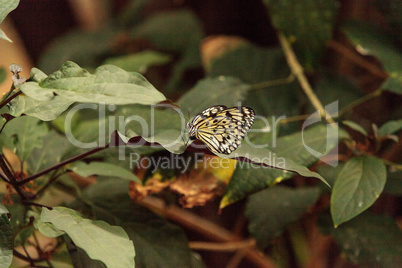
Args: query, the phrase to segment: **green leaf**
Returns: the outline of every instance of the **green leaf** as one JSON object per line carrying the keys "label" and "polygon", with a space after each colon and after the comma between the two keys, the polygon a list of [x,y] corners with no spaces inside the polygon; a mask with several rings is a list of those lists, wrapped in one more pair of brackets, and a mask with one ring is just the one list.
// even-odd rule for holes
{"label": "green leaf", "polygon": [[[333,167],[334,166],[324,165],[319,165],[317,168],[317,173],[318,173],[323,177],[324,177],[330,185],[332,189],[333,187],[338,176],[338,175],[343,168],[345,164],[343,163],[339,163],[337,166]],[[332,190],[325,187],[321,187],[325,190]]]}
{"label": "green leaf", "polygon": [[[318,178],[327,184],[321,176],[317,177],[315,172],[311,172],[306,168],[318,160],[316,156],[311,154],[311,151],[323,156],[332,150],[338,143],[340,139],[347,137],[347,133],[339,129],[338,133],[331,128],[328,129],[323,125],[318,125],[307,130],[282,137],[275,141],[269,151],[265,149],[266,153],[263,157],[257,157],[251,153],[257,149],[249,148],[248,154],[248,158],[256,162],[260,159],[264,159],[267,164],[284,170],[275,169],[267,167],[258,166],[254,164],[239,162],[234,173],[232,178],[227,186],[225,195],[221,201],[220,208],[229,204],[242,199],[250,194],[264,189],[289,178],[293,177],[296,173],[285,171],[287,170],[296,172],[303,175],[297,171],[289,169],[290,165],[297,168],[299,171],[309,171],[304,176]],[[247,144],[243,144],[235,153]]]}
{"label": "green leaf", "polygon": [[15,152],[21,161],[27,160],[30,155],[35,148],[43,148],[43,142],[42,137],[48,134],[48,127],[44,124],[40,124],[40,121],[36,118],[28,116],[23,117],[15,118],[8,123],[4,129],[2,134],[7,137],[5,138],[3,137],[1,142],[8,148],[15,151]]}
{"label": "green leaf", "polygon": [[92,175],[99,175],[112,177],[116,177],[127,180],[132,181],[141,182],[134,174],[133,172],[121,167],[117,166],[113,164],[100,162],[92,162],[88,164],[81,162],[75,162],[70,166],[71,170],[81,176],[86,177]]}
{"label": "green leaf", "polygon": [[103,60],[104,55],[110,53],[111,46],[113,45],[113,40],[121,33],[121,29],[112,24],[108,24],[103,27],[99,28],[99,30],[94,32],[82,31],[73,31],[58,38],[49,46],[41,57],[38,65],[40,69],[47,73],[55,72],[66,60],[73,61],[86,68],[94,68],[100,65]]}
{"label": "green leaf", "polygon": [[368,136],[368,134],[366,130],[362,127],[356,123],[352,121],[347,120],[343,120],[345,121],[342,121],[342,124],[347,126],[352,129],[360,133],[365,136]]}
{"label": "green leaf", "polygon": [[0,204],[0,267],[9,267],[11,264],[13,258],[14,238],[13,229],[12,229],[10,221],[7,216],[8,212],[7,208],[4,205]]}
{"label": "green leaf", "polygon": [[[364,95],[360,89],[355,81],[350,80],[344,76],[334,73],[327,71],[320,71],[318,80],[315,85],[314,90],[318,98],[324,106],[333,103],[334,101],[338,101],[338,109],[339,111],[346,107],[347,105],[360,98]],[[317,110],[311,105],[309,105],[309,112],[311,113]]]}
{"label": "green leaf", "polygon": [[249,88],[249,86],[243,83],[238,79],[230,77],[221,77],[217,78],[207,78],[200,81],[189,91],[179,99],[178,103],[181,107],[182,112],[193,116],[205,109],[211,106],[216,105],[236,106],[238,102],[243,100]]}
{"label": "green leaf", "polygon": [[286,35],[292,42],[298,58],[301,63],[307,70],[311,70],[317,67],[322,55],[327,42],[332,36],[339,5],[338,1],[334,0],[290,0],[286,1],[278,0],[263,0],[267,6],[274,26]]}
{"label": "green leaf", "polygon": [[60,69],[38,83],[34,82],[29,82],[25,83],[21,86],[21,90],[28,96],[36,100],[52,102],[55,94],[71,101],[86,103],[124,104],[131,104],[135,103],[146,104],[153,104],[165,100],[163,94],[158,91],[141,75],[137,73],[129,73],[115,66],[109,65],[105,65],[98,67],[93,75],[72,62],[66,62]]}
{"label": "green leaf", "polygon": [[51,210],[42,207],[41,220],[44,222],[48,222],[53,223],[54,227],[67,233],[74,243],[79,247],[85,250],[88,255],[94,259],[101,260],[108,267],[135,267],[134,262],[135,253],[133,243],[129,238],[123,228],[116,226],[112,226],[105,222],[101,221],[94,221],[82,218],[76,211],[67,208],[59,207],[55,207]]}
{"label": "green leaf", "polygon": [[0,68],[0,84],[4,82],[7,76],[6,70],[4,68]]}
{"label": "green leaf", "polygon": [[353,218],[371,206],[383,191],[386,180],[386,169],[384,163],[379,159],[369,156],[351,158],[345,165],[339,174],[334,186],[331,198],[331,213],[335,227]]}
{"label": "green leaf", "polygon": [[402,263],[402,233],[392,218],[382,215],[378,215],[370,212],[366,212],[361,215],[335,229],[332,226],[330,216],[326,214],[319,216],[319,226],[326,235],[331,234],[341,249],[342,253],[349,261],[362,267],[401,267]]}
{"label": "green leaf", "polygon": [[[19,0],[1,0],[0,3],[0,24],[2,23],[6,16],[18,6],[19,2]],[[12,39],[11,41],[1,29],[0,32],[0,39],[2,39],[12,42]]]}
{"label": "green leaf", "polygon": [[372,55],[379,59],[384,68],[387,72],[389,76],[387,80],[381,85],[381,88],[398,94],[402,94],[402,72],[400,66],[402,66],[402,55],[400,49],[396,47],[391,37],[382,28],[375,24],[367,22],[357,21],[352,21],[343,25],[342,30],[356,47],[358,51],[365,55]]}
{"label": "green leaf", "polygon": [[52,223],[47,222],[43,222],[41,219],[41,215],[39,212],[33,211],[31,211],[31,210],[27,212],[27,216],[28,218],[33,217],[34,219],[33,223],[34,227],[38,230],[44,235],[48,237],[57,237],[65,234],[65,232],[56,228]]}
{"label": "green leaf", "polygon": [[12,100],[11,104],[10,114],[15,117],[19,117],[23,114],[38,118],[43,121],[50,121],[55,119],[62,113],[67,110],[69,106],[75,102],[60,96],[55,96],[49,101],[42,101],[31,98],[21,93],[16,99]]}
{"label": "green leaf", "polygon": [[292,189],[281,186],[275,186],[255,194],[251,195],[247,203],[245,213],[249,223],[248,228],[249,232],[256,240],[258,246],[263,250],[269,246],[270,240],[282,233],[289,224],[295,222],[305,213],[307,209],[315,203],[319,197],[320,191],[319,187],[309,188],[304,188]]}
{"label": "green leaf", "polygon": [[[157,143],[161,145],[169,151],[177,154],[185,152],[185,140],[183,136],[183,132],[185,127],[185,120],[181,110],[170,105],[160,105],[148,107],[149,106],[131,105],[129,106],[122,106],[117,109],[114,115],[126,120],[125,125],[118,128],[119,134],[124,135],[126,140],[135,137],[141,136],[145,140],[151,143]],[[132,148],[141,148],[143,145],[142,140],[138,143],[129,145]],[[168,109],[158,109],[158,107]]]}
{"label": "green leaf", "polygon": [[68,140],[63,137],[59,134],[53,131],[45,136],[41,137],[42,146],[33,150],[31,154],[27,160],[28,166],[28,173],[31,175],[35,174],[44,169],[56,164],[61,161],[63,155],[69,146]]}
{"label": "green leaf", "polygon": [[204,35],[199,21],[192,11],[184,9],[174,10],[159,12],[148,18],[142,23],[136,25],[127,33],[133,38],[139,38],[148,40],[156,49],[166,51],[179,52],[183,52],[191,45],[195,43],[193,42],[199,43],[202,39]]}
{"label": "green leaf", "polygon": [[[134,243],[136,247],[136,256],[135,261],[137,267],[188,267],[191,261],[191,252],[188,246],[188,242],[184,233],[179,227],[174,225],[147,209],[134,203],[129,197],[127,193],[129,185],[127,181],[115,179],[110,179],[104,178],[104,179],[86,189],[81,199],[73,204],[73,208],[80,208],[84,214],[98,220],[104,220],[110,224],[122,226]],[[87,204],[83,203],[84,199]]]}
{"label": "green leaf", "polygon": [[130,72],[134,72],[145,73],[149,67],[153,66],[164,65],[172,60],[172,57],[168,54],[161,53],[156,51],[148,50],[140,52],[134,54],[126,55],[117,57],[109,58],[103,64],[109,64],[117,66],[125,70]]}
{"label": "green leaf", "polygon": [[393,134],[401,130],[402,128],[402,120],[392,120],[394,121],[389,121],[382,125],[379,131],[380,136],[385,136]]}

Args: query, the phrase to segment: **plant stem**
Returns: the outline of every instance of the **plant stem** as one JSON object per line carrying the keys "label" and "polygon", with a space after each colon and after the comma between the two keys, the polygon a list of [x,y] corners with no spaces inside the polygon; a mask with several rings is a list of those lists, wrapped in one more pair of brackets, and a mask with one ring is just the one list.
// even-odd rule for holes
{"label": "plant stem", "polygon": [[55,170],[70,163],[80,160],[90,155],[105,149],[109,147],[109,144],[106,145],[101,147],[98,147],[94,149],[79,155],[75,156],[71,158],[61,162],[55,165],[37,173],[23,180],[17,182],[16,185],[23,185],[30,181],[31,181],[53,170]]}
{"label": "plant stem", "polygon": [[299,82],[301,87],[309,99],[312,104],[320,113],[321,117],[325,118],[328,123],[336,123],[329,114],[326,114],[325,110],[322,104],[314,92],[305,75],[304,74],[303,68],[298,61],[296,56],[288,41],[284,35],[281,32],[279,35],[279,39],[287,61],[290,68],[291,68],[292,72],[297,78]]}
{"label": "plant stem", "polygon": [[10,97],[4,100],[5,101],[0,104],[0,109],[2,108],[13,99],[19,95],[23,93],[20,89],[19,91],[18,91]]}
{"label": "plant stem", "polygon": [[263,82],[251,85],[250,88],[250,90],[254,90],[263,89],[270,87],[286,84],[290,83],[294,81],[296,77],[295,77],[294,73],[292,73],[287,77],[285,78],[268,81]]}

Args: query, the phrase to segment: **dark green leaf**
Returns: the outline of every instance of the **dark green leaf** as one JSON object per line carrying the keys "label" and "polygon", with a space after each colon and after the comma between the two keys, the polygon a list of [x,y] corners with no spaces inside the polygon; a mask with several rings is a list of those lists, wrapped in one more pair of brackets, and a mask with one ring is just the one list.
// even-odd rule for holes
{"label": "dark green leaf", "polygon": [[0,84],[4,82],[7,76],[6,70],[4,68],[0,68]]}
{"label": "dark green leaf", "polygon": [[236,106],[238,102],[243,100],[249,87],[248,85],[244,84],[239,79],[228,77],[220,77],[213,79],[209,78],[199,81],[193,88],[180,98],[178,102],[184,114],[193,116],[205,109],[211,106],[216,105]]}
{"label": "dark green leaf", "polygon": [[282,32],[291,40],[296,52],[297,56],[304,67],[308,70],[314,69],[318,64],[320,60],[327,42],[332,36],[332,32],[334,28],[339,4],[337,0],[290,0],[286,1],[278,0],[263,0],[267,6],[274,26]]}
{"label": "dark green leaf", "polygon": [[180,228],[169,223],[165,220],[147,209],[134,203],[129,197],[127,193],[128,189],[128,182],[123,180],[109,179],[104,178],[101,182],[87,188],[82,197],[88,205],[77,201],[73,206],[81,209],[85,208],[84,213],[89,216],[98,220],[105,220],[110,224],[122,226],[129,236],[134,242],[136,249],[136,267],[189,267],[191,260],[191,252],[188,247],[186,238],[183,232]]}
{"label": "dark green leaf", "polygon": [[13,230],[10,222],[7,215],[8,211],[4,206],[5,205],[0,204],[0,267],[9,267],[11,264],[13,257],[13,251],[14,243],[13,245],[14,237]]}
{"label": "dark green leaf", "polygon": [[332,227],[331,220],[329,215],[321,215],[319,219],[319,224],[322,230],[326,234],[330,234],[334,236],[335,240],[342,250],[342,255],[352,262],[362,267],[401,267],[402,263],[402,233],[393,219],[387,216],[372,214],[374,213],[366,212],[361,215],[335,229]]}
{"label": "dark green leaf", "polygon": [[95,32],[81,31],[74,31],[63,36],[57,39],[50,46],[42,56],[39,62],[39,68],[45,72],[50,73],[55,71],[67,60],[73,61],[82,66],[87,68],[92,67],[99,66],[103,60],[102,58],[110,49],[114,40],[121,30],[113,25],[106,25]]}
{"label": "dark green leaf", "polygon": [[354,157],[348,161],[343,168],[336,179],[331,198],[331,212],[335,228],[336,227],[353,218],[371,206],[383,191],[386,180],[386,169],[384,163],[380,159],[370,156]]}
{"label": "dark green leaf", "polygon": [[298,110],[297,107],[300,97],[297,82],[282,81],[279,85],[273,85],[269,83],[289,77],[290,71],[283,54],[281,50],[277,48],[260,48],[256,46],[249,45],[237,49],[226,54],[212,62],[209,76],[213,77],[226,76],[235,77],[246,83],[259,85],[248,92],[247,99],[243,101],[243,105],[250,106],[260,115],[275,115],[280,116],[284,115],[288,116],[297,114]]}
{"label": "dark green leaf", "polygon": [[389,172],[387,175],[387,180],[385,185],[384,192],[399,196],[402,196],[402,171],[397,171],[399,172]]}
{"label": "dark green leaf", "polygon": [[7,136],[2,138],[1,143],[8,148],[15,151],[15,152],[21,161],[27,160],[30,155],[35,148],[43,148],[43,142],[42,137],[48,134],[48,127],[44,124],[40,124],[40,120],[36,118],[28,116],[21,117],[15,118],[8,123],[4,129],[2,135]]}
{"label": "dark green leaf", "polygon": [[389,35],[380,27],[377,25],[372,23],[355,21],[347,23],[343,26],[343,30],[355,46],[358,51],[365,55],[372,55],[379,59],[385,69],[388,73],[389,77],[382,85],[381,88],[395,93],[402,94],[402,72],[400,66],[402,66],[402,56],[400,48],[396,47]]}
{"label": "dark green leaf", "polygon": [[85,250],[88,255],[94,259],[101,260],[108,267],[134,267],[134,259],[135,253],[133,243],[122,228],[118,226],[112,226],[103,221],[94,221],[82,218],[76,211],[62,207],[53,207],[53,209],[42,208],[41,221],[53,223],[54,227],[67,233],[74,243],[79,247]]}
{"label": "dark green leaf", "polygon": [[[239,162],[235,172],[226,189],[226,193],[221,202],[221,208],[229,204],[244,198],[250,194],[259,191],[275,184],[283,180],[291,178],[295,175],[295,172],[302,174],[295,170],[288,169],[288,164],[294,164],[306,171],[306,166],[309,166],[332,150],[338,143],[340,139],[347,137],[347,133],[339,129],[339,133],[336,129],[330,127],[327,129],[323,124],[310,128],[305,131],[282,137],[272,143],[271,151],[266,150],[264,157],[257,157],[251,153],[257,149],[249,147],[248,158],[256,162],[263,158],[268,165],[277,167],[284,170],[279,170],[248,163]],[[306,177],[315,177],[320,179],[327,183],[321,177],[317,177],[313,171],[309,175],[305,174]],[[286,170],[293,171],[288,173]],[[238,151],[240,151],[244,144]]]}
{"label": "dark green leaf", "polygon": [[[344,108],[349,104],[363,96],[363,94],[356,83],[350,80],[345,77],[338,74],[333,73],[324,71],[320,71],[320,75],[318,80],[314,87],[314,91],[317,95],[317,96],[324,106],[328,105],[334,102],[334,101],[338,101],[338,112]],[[310,104],[309,108],[309,112],[314,112],[315,110]]]}
{"label": "dark green leaf", "polygon": [[66,62],[60,69],[39,82],[27,82],[22,85],[21,89],[27,96],[36,100],[51,102],[54,98],[54,94],[75,102],[88,103],[125,104],[139,103],[144,104],[153,104],[165,100],[163,94],[158,91],[140,74],[127,72],[115,66],[109,65],[99,66],[93,75],[73,62]]}
{"label": "dark green leaf", "polygon": [[122,56],[112,58],[108,58],[103,64],[109,64],[117,66],[129,72],[134,72],[145,73],[150,66],[164,65],[172,60],[172,58],[170,55],[150,50],[146,50],[148,51],[143,51],[138,53]]}
{"label": "dark green leaf", "polygon": [[[19,0],[8,0],[6,1],[1,1],[0,8],[0,24],[2,23],[6,16],[18,6],[19,2]],[[2,30],[0,28],[0,39],[2,39],[12,42]]]}
{"label": "dark green leaf", "polygon": [[381,136],[385,136],[393,134],[401,130],[402,128],[402,120],[392,120],[394,121],[389,121],[382,125],[379,131],[379,135]]}
{"label": "dark green leaf", "polygon": [[165,51],[184,52],[188,46],[193,44],[195,42],[199,43],[203,37],[202,29],[198,19],[190,10],[181,9],[181,10],[167,11],[158,13],[148,18],[143,22],[135,26],[129,33],[134,38],[140,38],[148,40],[156,49]]}
{"label": "dark green leaf", "polygon": [[[326,179],[326,180],[330,185],[333,188],[334,185],[339,173],[343,168],[345,164],[343,163],[339,163],[338,165],[333,167],[334,166],[324,165],[319,165],[317,168],[317,173],[319,173],[322,177]],[[326,190],[332,190],[327,188],[329,187],[322,187]]]}
{"label": "dark green leaf", "polygon": [[246,214],[249,224],[248,229],[251,234],[256,240],[259,247],[263,250],[269,245],[271,239],[281,234],[289,224],[296,221],[305,213],[307,209],[315,203],[319,197],[320,191],[319,187],[311,188],[304,188],[292,189],[278,185],[255,194],[251,195],[247,203],[246,210]]}
{"label": "dark green leaf", "polygon": [[103,176],[116,177],[127,180],[140,182],[140,180],[135,176],[133,172],[121,167],[112,164],[100,162],[92,162],[88,164],[78,161],[80,162],[75,162],[70,166],[71,170],[81,176],[86,177],[92,175],[99,175]]}

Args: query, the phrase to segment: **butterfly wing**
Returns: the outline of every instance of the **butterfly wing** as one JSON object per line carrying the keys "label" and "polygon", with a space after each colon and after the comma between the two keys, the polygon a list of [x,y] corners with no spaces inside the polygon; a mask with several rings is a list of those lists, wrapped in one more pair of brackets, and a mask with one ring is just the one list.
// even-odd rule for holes
{"label": "butterfly wing", "polygon": [[[195,133],[195,137],[203,141],[212,152],[216,153],[229,154],[238,148],[247,131],[253,124],[255,114],[254,110],[248,107],[234,107],[226,109],[219,109],[219,111],[213,110],[217,108],[215,106],[203,111],[201,114],[207,111],[207,113],[205,117],[195,122],[197,129]],[[217,106],[221,108],[225,106]],[[211,112],[207,110],[212,109]]]}

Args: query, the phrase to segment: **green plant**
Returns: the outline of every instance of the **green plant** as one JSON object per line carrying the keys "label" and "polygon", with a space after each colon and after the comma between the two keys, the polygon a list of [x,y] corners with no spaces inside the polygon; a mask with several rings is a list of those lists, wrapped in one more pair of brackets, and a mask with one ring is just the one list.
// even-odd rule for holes
{"label": "green plant", "polygon": [[[402,128],[402,121],[394,114],[381,115],[380,128],[375,124],[363,125],[353,122],[356,107],[385,94],[401,95],[402,82],[399,67],[402,63],[401,53],[381,29],[363,22],[346,22],[340,28],[355,47],[377,58],[384,68],[376,71],[387,76],[373,92],[364,95],[357,85],[336,72],[325,70],[321,60],[328,41],[336,49],[340,43],[331,40],[339,5],[338,1],[286,1],[266,0],[265,4],[279,33],[280,48],[261,48],[246,42],[210,60],[205,76],[189,89],[185,78],[186,70],[203,66],[198,48],[204,37],[199,21],[190,10],[184,9],[163,12],[139,19],[132,14],[139,14],[150,1],[134,1],[130,9],[111,23],[95,33],[73,32],[56,41],[41,59],[40,68],[32,68],[30,79],[19,78],[20,67],[12,64],[13,81],[10,91],[4,95],[0,103],[1,120],[0,131],[0,175],[7,190],[2,193],[4,205],[0,205],[0,266],[8,267],[14,258],[23,260],[32,267],[135,267],[187,267],[204,265],[193,249],[235,250],[257,265],[268,267],[277,265],[292,266],[292,259],[300,266],[314,261],[314,257],[308,259],[307,240],[300,228],[304,223],[310,231],[318,227],[323,234],[331,234],[346,258],[358,264],[388,266],[401,264],[402,251],[401,231],[391,217],[367,211],[386,190],[398,196],[402,193],[400,175],[401,165],[385,157],[385,152],[397,150],[398,133]],[[178,162],[197,163],[196,154],[212,153],[189,144],[182,124],[204,108],[214,105],[235,106],[238,102],[254,108],[259,116],[248,135],[249,141],[229,156],[205,157],[208,167],[193,166],[189,169],[171,165]],[[203,200],[191,201],[191,186],[199,187],[196,198],[204,194],[204,185],[213,189],[205,193],[215,197],[224,188],[219,207],[223,212],[228,205],[247,199],[244,213],[251,238],[237,243],[235,234],[177,208],[157,204],[162,200],[168,204],[175,204],[175,195],[170,191],[162,192],[157,200],[148,198],[136,203],[140,189],[155,193],[168,186],[189,199],[180,199],[185,206],[205,204]],[[114,55],[109,41],[118,39],[118,33],[124,31],[133,44],[144,39],[149,41],[153,49],[123,55],[124,49]],[[157,90],[140,72],[171,63],[171,74],[162,90]],[[192,244],[178,225],[169,222],[166,218],[208,236],[219,244]],[[0,21],[17,6],[18,1],[1,1]],[[40,246],[40,234],[54,239],[49,251]],[[211,168],[213,159],[228,159],[229,167]],[[96,175],[99,180],[84,187],[78,175],[84,177]],[[258,255],[256,251],[269,251],[275,240],[274,254]],[[36,250],[37,258],[27,254],[29,246]],[[304,114],[299,110],[300,99],[305,100]],[[173,102],[164,96],[181,96]],[[303,120],[312,126],[299,128]],[[254,145],[270,144],[268,150]],[[62,62],[61,55],[67,57],[72,61]],[[145,158],[150,165],[140,166]],[[171,159],[163,166],[163,159]]]}

